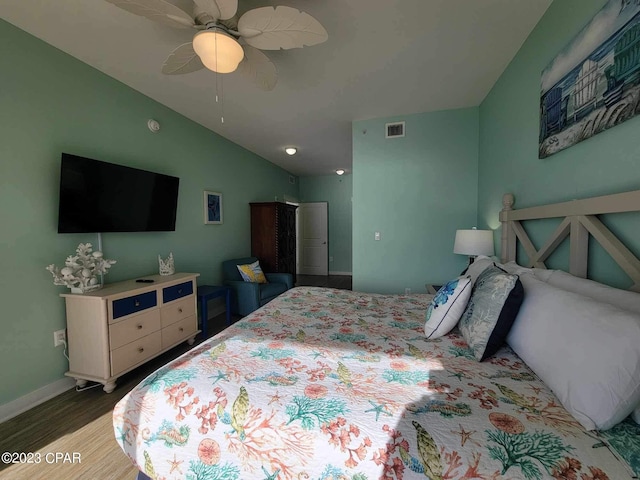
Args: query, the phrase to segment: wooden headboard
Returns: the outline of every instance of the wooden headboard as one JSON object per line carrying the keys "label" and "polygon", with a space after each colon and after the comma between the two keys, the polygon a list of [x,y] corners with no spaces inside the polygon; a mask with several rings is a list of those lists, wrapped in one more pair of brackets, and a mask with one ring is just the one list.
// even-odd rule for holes
{"label": "wooden headboard", "polygon": [[[616,213],[640,211],[640,190],[628,192],[521,209],[513,209],[515,195],[508,193],[503,196],[503,208],[499,215],[502,226],[501,249],[501,259],[503,263],[516,260],[517,240],[521,244],[529,260],[527,267],[546,268],[545,261],[569,235],[570,245],[569,272],[575,276],[587,278],[589,235],[593,237],[633,281],[632,290],[640,292],[640,260],[599,220],[598,215]],[[541,248],[536,249],[522,226],[521,221],[547,218],[563,218],[560,224]]]}

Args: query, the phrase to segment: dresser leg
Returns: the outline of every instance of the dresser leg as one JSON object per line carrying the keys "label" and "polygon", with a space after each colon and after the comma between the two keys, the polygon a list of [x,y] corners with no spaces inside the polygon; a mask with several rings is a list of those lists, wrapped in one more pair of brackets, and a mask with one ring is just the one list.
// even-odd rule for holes
{"label": "dresser leg", "polygon": [[103,388],[104,392],[108,394],[111,393],[112,393],[116,386],[116,382],[114,381],[113,381],[105,384]]}
{"label": "dresser leg", "polygon": [[81,388],[83,388],[88,382],[88,381],[84,379],[76,378],[76,387]]}
{"label": "dresser leg", "polygon": [[192,337],[187,340],[187,344],[191,346],[192,345],[193,345],[195,341],[195,337]]}

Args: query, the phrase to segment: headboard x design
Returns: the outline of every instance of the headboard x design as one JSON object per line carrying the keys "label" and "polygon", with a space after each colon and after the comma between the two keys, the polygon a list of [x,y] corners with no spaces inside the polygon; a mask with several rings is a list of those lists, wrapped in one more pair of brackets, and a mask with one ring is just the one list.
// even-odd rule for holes
{"label": "headboard x design", "polygon": [[[589,243],[589,234],[593,237],[633,281],[630,290],[640,291],[640,260],[603,224],[597,215],[640,211],[640,190],[622,193],[514,210],[514,195],[509,193],[503,195],[503,209],[500,213],[500,220],[502,224],[501,262],[516,261],[517,241],[519,240],[528,258],[528,267],[546,268],[545,261],[568,236],[570,241],[569,273],[582,278],[587,278]],[[540,249],[536,249],[522,225],[521,221],[537,219],[558,218],[564,218],[548,240]]]}

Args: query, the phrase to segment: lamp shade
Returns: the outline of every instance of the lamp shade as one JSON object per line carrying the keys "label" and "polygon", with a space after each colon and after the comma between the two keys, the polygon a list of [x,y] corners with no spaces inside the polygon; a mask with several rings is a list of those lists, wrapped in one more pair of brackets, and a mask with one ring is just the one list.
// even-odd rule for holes
{"label": "lamp shade", "polygon": [[218,73],[230,73],[236,70],[239,63],[244,59],[244,51],[238,42],[231,36],[221,31],[214,28],[196,33],[193,39],[193,46],[194,50],[199,57],[206,68]]}
{"label": "lamp shade", "polygon": [[457,230],[456,233],[454,245],[454,253],[472,256],[483,255],[491,256],[494,255],[493,231],[489,230],[484,230],[471,229],[467,230]]}

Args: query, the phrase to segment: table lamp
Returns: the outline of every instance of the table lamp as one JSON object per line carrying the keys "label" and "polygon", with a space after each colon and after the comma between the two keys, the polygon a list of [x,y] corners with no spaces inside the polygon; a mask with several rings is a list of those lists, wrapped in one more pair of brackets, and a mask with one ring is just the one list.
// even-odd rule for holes
{"label": "table lamp", "polygon": [[483,255],[490,256],[494,255],[493,230],[479,230],[475,228],[471,229],[457,230],[454,245],[454,254],[461,254],[469,256],[469,264],[473,263],[474,259],[477,255]]}

